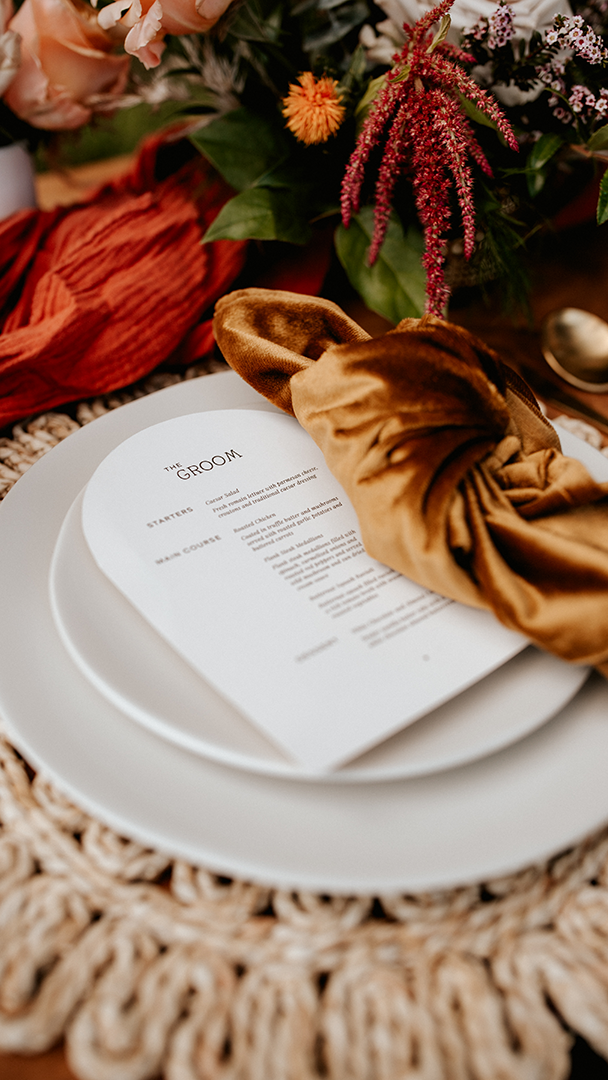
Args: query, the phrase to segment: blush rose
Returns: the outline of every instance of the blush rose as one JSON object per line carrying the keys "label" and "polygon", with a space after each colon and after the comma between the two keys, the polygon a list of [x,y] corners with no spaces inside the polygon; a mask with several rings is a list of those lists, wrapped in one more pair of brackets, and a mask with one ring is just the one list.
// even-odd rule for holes
{"label": "blush rose", "polygon": [[100,26],[106,30],[121,29],[125,32],[124,47],[126,52],[137,57],[147,69],[159,65],[164,47],[164,34],[183,35],[206,32],[214,25],[229,5],[230,0],[116,0],[100,11],[98,18]]}
{"label": "blush rose", "polygon": [[93,113],[108,108],[124,90],[127,81],[129,61],[127,57],[113,55],[114,43],[98,25],[96,15],[68,0],[24,0],[23,5],[9,23],[9,31],[21,37],[21,63],[4,94],[4,99],[14,113],[36,127],[48,130],[61,130],[78,128],[89,121]]}
{"label": "blush rose", "polygon": [[4,93],[16,74],[20,63],[20,39],[17,33],[8,29],[8,24],[13,13],[11,0],[0,0],[0,96]]}

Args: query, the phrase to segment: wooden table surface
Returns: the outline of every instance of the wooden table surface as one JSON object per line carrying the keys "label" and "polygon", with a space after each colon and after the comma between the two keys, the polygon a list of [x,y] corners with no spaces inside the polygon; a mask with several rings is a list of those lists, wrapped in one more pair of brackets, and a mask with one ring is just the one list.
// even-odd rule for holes
{"label": "wooden table surface", "polygon": [[[608,427],[608,394],[588,393],[571,387],[550,370],[542,355],[540,343],[540,328],[545,317],[551,312],[563,307],[571,307],[584,309],[608,321],[608,224],[598,229],[593,222],[568,232],[549,237],[543,253],[532,269],[531,325],[522,315],[512,322],[500,308],[498,299],[488,307],[479,302],[450,311],[452,320],[466,326],[499,352],[525,377],[540,398],[546,398],[552,388],[558,395],[565,394],[604,416]],[[568,407],[558,406],[559,411],[568,412]],[[549,415],[557,414],[554,408]]]}
{"label": "wooden table surface", "polygon": [[[540,349],[538,328],[544,315],[560,306],[582,307],[608,320],[608,227],[598,230],[592,225],[572,233],[567,239],[557,237],[534,272],[532,302],[533,324],[528,326],[522,317],[512,324],[496,302],[488,307],[480,302],[452,309],[451,318],[476,333],[530,379],[531,383],[548,380],[604,415],[608,419],[608,396],[592,395],[567,387],[547,369]],[[37,177],[37,194],[40,206],[45,209],[76,202],[89,189],[127,169],[131,158],[123,157],[79,167],[61,174],[51,173]],[[0,1053],[0,1080],[76,1080],[67,1063],[63,1048],[59,1046],[47,1053],[31,1057]],[[608,1080],[608,1065],[600,1060],[581,1040],[577,1040],[573,1057],[573,1069],[570,1080]],[[355,303],[349,309],[352,316],[359,319],[373,335],[382,333],[388,324]]]}

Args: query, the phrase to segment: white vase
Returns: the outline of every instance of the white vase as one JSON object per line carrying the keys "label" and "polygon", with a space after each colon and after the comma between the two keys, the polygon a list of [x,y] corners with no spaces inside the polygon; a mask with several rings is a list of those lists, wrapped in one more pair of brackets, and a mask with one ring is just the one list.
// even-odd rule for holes
{"label": "white vase", "polygon": [[0,220],[18,210],[35,207],[36,203],[33,168],[31,158],[23,145],[16,143],[0,148]]}

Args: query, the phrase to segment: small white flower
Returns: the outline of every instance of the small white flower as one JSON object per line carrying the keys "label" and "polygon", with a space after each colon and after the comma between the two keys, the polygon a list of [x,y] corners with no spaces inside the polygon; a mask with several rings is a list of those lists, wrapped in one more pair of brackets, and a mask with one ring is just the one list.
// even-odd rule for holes
{"label": "small white flower", "polygon": [[390,65],[394,54],[402,48],[405,39],[400,29],[389,18],[376,24],[375,30],[369,25],[365,25],[361,28],[359,39],[366,51],[368,60],[376,63]]}

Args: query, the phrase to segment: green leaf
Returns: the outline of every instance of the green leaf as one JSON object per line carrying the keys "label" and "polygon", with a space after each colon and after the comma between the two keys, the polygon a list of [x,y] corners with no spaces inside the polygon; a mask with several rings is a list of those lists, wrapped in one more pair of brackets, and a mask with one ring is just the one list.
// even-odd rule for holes
{"label": "green leaf", "polygon": [[597,130],[591,137],[587,145],[588,149],[593,152],[596,152],[608,149],[608,123]]}
{"label": "green leaf", "polygon": [[481,110],[469,99],[463,95],[459,94],[460,103],[467,116],[475,122],[483,126],[497,130],[497,124]]}
{"label": "green leaf", "polygon": [[538,169],[530,171],[526,170],[526,178],[528,193],[532,199],[535,197],[542,191],[547,179],[547,171],[544,169]]}
{"label": "green leaf", "polygon": [[560,135],[553,133],[548,133],[543,135],[534,145],[527,159],[526,168],[527,172],[544,168],[564,143],[564,139]]}
{"label": "green leaf", "polygon": [[427,54],[431,54],[435,50],[437,46],[445,41],[451,24],[451,19],[449,15],[443,15],[439,27],[435,34],[431,43],[427,49]]}
{"label": "green leaf", "polygon": [[252,188],[239,194],[224,205],[203,238],[203,242],[224,239],[242,240],[246,239],[269,240],[277,240],[300,245],[306,244],[310,237],[310,229],[308,223],[301,215],[301,202],[294,193],[282,189],[260,188]]}
{"label": "green leaf", "polygon": [[543,189],[547,179],[547,164],[564,143],[562,137],[556,134],[546,133],[534,145],[528,157],[525,168],[526,181],[529,195],[534,199]]}
{"label": "green leaf", "polygon": [[357,104],[355,111],[355,115],[359,124],[363,122],[367,116],[376,98],[386,81],[386,75],[382,75],[370,80],[365,92]]}
{"label": "green leaf", "polygon": [[318,0],[318,3],[316,4],[317,10],[324,11],[328,11],[345,5],[345,0]]}
{"label": "green leaf", "polygon": [[367,64],[365,51],[362,45],[358,44],[353,53],[347,70],[340,81],[339,89],[348,94],[352,92],[354,87],[363,80]]}
{"label": "green leaf", "polygon": [[608,219],[608,171],[606,171],[601,181],[599,197],[597,209],[597,221],[598,225],[604,224]]}
{"label": "green leaf", "polygon": [[366,0],[352,0],[348,3],[341,3],[338,7],[327,12],[328,22],[321,28],[304,35],[302,46],[305,52],[314,53],[340,41],[353,29],[361,25],[369,15],[369,11]]}
{"label": "green leaf", "polygon": [[226,114],[190,136],[192,142],[197,148],[216,168],[232,187],[239,191],[243,191],[257,183],[265,174],[269,173],[289,157],[289,149],[281,133],[269,118],[242,108]]}
{"label": "green leaf", "polygon": [[546,182],[546,172],[545,168],[536,168],[536,170],[526,174],[526,182],[530,199],[535,199],[541,192]]}
{"label": "green leaf", "polygon": [[247,3],[240,6],[237,11],[233,20],[230,24],[229,33],[238,40],[243,40],[266,43],[278,41],[281,18],[281,13],[279,8],[264,16],[258,5]]}
{"label": "green leaf", "polygon": [[391,216],[385,240],[376,262],[371,268],[367,262],[367,255],[373,231],[373,207],[368,206],[355,216],[347,230],[342,224],[336,230],[335,243],[338,256],[352,284],[369,308],[395,323],[406,317],[419,317],[424,312],[426,277],[421,261],[423,246],[422,236],[412,227],[405,236],[401,223],[395,214]]}
{"label": "green leaf", "polygon": [[300,0],[291,10],[292,17],[296,18],[316,7],[317,0]]}

